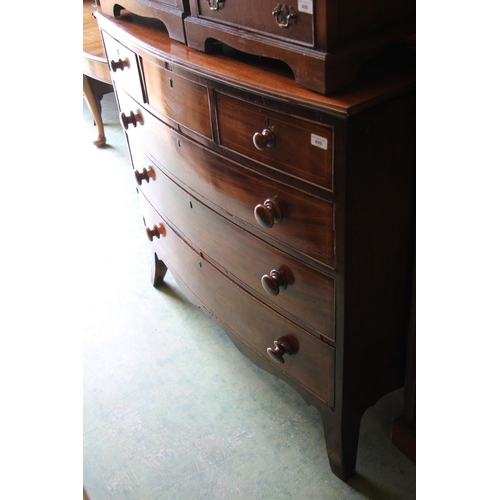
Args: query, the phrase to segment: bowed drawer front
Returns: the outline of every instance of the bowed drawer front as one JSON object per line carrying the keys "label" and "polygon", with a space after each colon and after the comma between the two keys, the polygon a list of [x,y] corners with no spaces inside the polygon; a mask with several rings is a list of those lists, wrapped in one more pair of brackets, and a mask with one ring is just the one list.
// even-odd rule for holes
{"label": "bowed drawer front", "polygon": [[[145,199],[141,198],[146,229],[160,228],[158,237],[153,237],[153,243],[161,256],[210,314],[218,318],[224,318],[223,324],[268,363],[272,363],[267,353],[267,348],[273,348],[275,340],[283,337],[288,338],[296,351],[291,354],[282,354],[283,362],[278,364],[280,370],[326,402],[333,405],[333,382],[335,351],[271,310],[225,277],[189,246],[184,243]],[[231,313],[235,303],[242,310],[242,315],[236,319]]]}
{"label": "bowed drawer front", "polygon": [[[140,114],[140,125],[127,127],[129,143],[134,150],[143,149],[157,166],[179,182],[184,187],[195,192],[216,209],[224,212],[226,216],[261,233],[260,237],[272,240],[284,247],[334,268],[334,205],[245,168],[196,143],[172,129],[146,111],[120,88],[116,90],[122,113],[128,116],[135,113]],[[146,167],[141,164],[140,171]]]}

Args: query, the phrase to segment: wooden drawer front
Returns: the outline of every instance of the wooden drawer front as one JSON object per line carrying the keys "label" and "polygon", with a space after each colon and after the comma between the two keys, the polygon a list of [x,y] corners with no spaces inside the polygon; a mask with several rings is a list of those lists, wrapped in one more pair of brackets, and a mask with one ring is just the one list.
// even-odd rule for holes
{"label": "wooden drawer front", "polygon": [[[199,17],[205,18],[215,22],[229,25],[265,35],[310,46],[314,46],[314,26],[312,1],[308,2],[294,1],[286,3],[289,12],[277,11],[275,16],[272,12],[279,7],[285,8],[285,5],[273,0],[254,0],[250,3],[237,0],[191,0],[191,12],[199,11]],[[304,4],[309,5],[309,10],[299,7]],[[285,25],[287,13],[289,19],[287,28]],[[278,25],[278,20],[283,26]]]}
{"label": "wooden drawer front", "polygon": [[285,363],[277,366],[286,374],[329,404],[333,405],[334,387],[334,371],[335,349],[329,347],[254,298],[218,271],[180,239],[145,199],[141,197],[145,222],[147,227],[164,224],[166,234],[152,240],[158,254],[166,264],[184,283],[199,300],[206,310],[267,361],[272,362],[266,351],[268,347],[274,347],[273,342],[279,337],[292,336],[298,344],[298,352],[292,356],[284,355]]}
{"label": "wooden drawer front", "polygon": [[139,71],[139,66],[136,54],[124,46],[106,33],[101,31],[105,47],[111,76],[116,85],[124,89],[139,102],[144,102],[144,94]]}
{"label": "wooden drawer front", "polygon": [[[217,110],[221,145],[234,151],[271,167],[327,189],[333,190],[333,130],[326,126],[274,111],[221,94],[217,94]],[[254,144],[255,133],[263,136],[266,130],[271,130],[274,144],[259,151]]]}
{"label": "wooden drawer front", "polygon": [[152,107],[181,125],[210,139],[212,135],[208,91],[206,86],[193,82],[151,62],[143,59],[143,68],[149,103]]}
{"label": "wooden drawer front", "polygon": [[[149,164],[144,156],[134,154],[133,161],[136,170],[150,169],[149,182],[140,182],[141,190],[164,218],[178,229],[194,247],[200,249],[206,258],[214,262],[232,276],[249,287],[257,294],[270,302],[304,325],[332,338],[334,329],[334,298],[335,284],[333,278],[318,271],[257,238],[214,212],[178,186],[157,169]],[[274,296],[264,289],[261,280],[263,276],[268,276],[265,280],[278,294]],[[282,279],[281,287],[276,287]],[[278,274],[271,273],[274,269]]]}
{"label": "wooden drawer front", "polygon": [[[197,193],[206,200],[216,205],[230,217],[251,226],[276,241],[298,252],[333,268],[334,264],[334,208],[332,204],[308,195],[293,188],[269,179],[224,158],[177,133],[148,113],[143,111],[143,126],[131,127],[127,130],[130,147],[133,153],[144,149],[162,169]],[[254,216],[254,210],[257,205],[264,204],[267,199],[273,199],[281,212],[282,219],[268,228],[262,227]],[[124,107],[127,113],[139,105],[122,93],[118,92],[119,107]]]}

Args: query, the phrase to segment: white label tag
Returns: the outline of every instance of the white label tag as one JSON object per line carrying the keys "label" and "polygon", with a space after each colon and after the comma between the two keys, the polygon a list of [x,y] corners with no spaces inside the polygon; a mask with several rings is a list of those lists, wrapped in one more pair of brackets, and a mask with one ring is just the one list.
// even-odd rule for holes
{"label": "white label tag", "polygon": [[299,12],[305,12],[303,13],[313,14],[313,0],[298,0],[298,8]]}
{"label": "white label tag", "polygon": [[328,148],[328,139],[322,137],[315,134],[311,134],[311,144],[322,149],[327,150]]}

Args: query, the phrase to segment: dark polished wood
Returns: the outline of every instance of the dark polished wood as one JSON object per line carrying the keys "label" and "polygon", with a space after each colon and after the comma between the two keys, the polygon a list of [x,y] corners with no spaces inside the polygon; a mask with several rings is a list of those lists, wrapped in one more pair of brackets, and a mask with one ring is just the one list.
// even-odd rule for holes
{"label": "dark polished wood", "polygon": [[156,19],[162,22],[168,31],[170,38],[177,41],[185,43],[185,39],[183,19],[189,12],[188,0],[100,0],[102,12],[110,16],[120,17],[122,15],[127,16],[130,12],[144,17]]}
{"label": "dark polished wood", "polygon": [[[389,64],[383,59],[365,75],[364,81],[328,97],[298,86],[291,74],[254,61],[236,60],[224,54],[209,56],[167,38],[166,30],[97,14],[104,41],[131,62],[112,73],[120,112],[137,123],[124,122],[146,230],[153,249],[152,283],[159,287],[167,267],[188,297],[221,323],[236,346],[259,366],[286,381],[319,410],[323,421],[326,445],[332,471],[344,480],[355,472],[360,420],[365,410],[385,394],[403,385],[411,292],[411,268],[414,242],[415,94],[414,61],[411,54]],[[212,7],[222,9],[220,0]]]}
{"label": "dark polished wood", "polygon": [[108,67],[106,56],[99,29],[93,13],[98,7],[93,0],[83,0],[83,92],[91,111],[98,130],[98,135],[97,140],[93,141],[96,146],[101,147],[106,143],[105,133],[101,115],[101,107],[100,102],[104,94],[113,92],[112,82]]}
{"label": "dark polished wood", "polygon": [[413,289],[409,330],[406,354],[406,370],[404,390],[404,406],[402,414],[393,420],[391,436],[391,441],[411,460],[416,464],[416,286],[415,265],[414,263],[413,274]]}

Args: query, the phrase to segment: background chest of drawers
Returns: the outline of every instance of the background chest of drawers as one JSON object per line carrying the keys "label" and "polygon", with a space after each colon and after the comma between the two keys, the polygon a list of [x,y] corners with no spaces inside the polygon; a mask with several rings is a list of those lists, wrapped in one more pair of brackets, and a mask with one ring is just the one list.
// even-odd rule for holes
{"label": "background chest of drawers", "polygon": [[172,41],[161,28],[97,14],[109,63],[143,209],[146,234],[152,245],[152,282],[158,285],[168,268],[188,297],[221,323],[236,346],[255,363],[289,383],[322,414],[328,455],[333,472],[344,479],[354,473],[360,420],[364,411],[384,394],[402,385],[411,282],[415,111],[413,74],[402,70],[385,73],[332,99],[300,88],[289,75],[223,56],[209,56]]}
{"label": "background chest of drawers", "polygon": [[364,61],[380,52],[384,48],[415,31],[415,0],[385,0],[377,2],[362,0],[293,0],[283,3],[272,0],[255,0],[250,4],[240,0],[190,0],[190,14],[185,21],[187,45],[200,50],[212,51],[212,41],[222,42],[236,49],[253,54],[277,59],[289,65],[293,72],[296,82],[312,90],[327,94],[342,86],[353,82]]}

